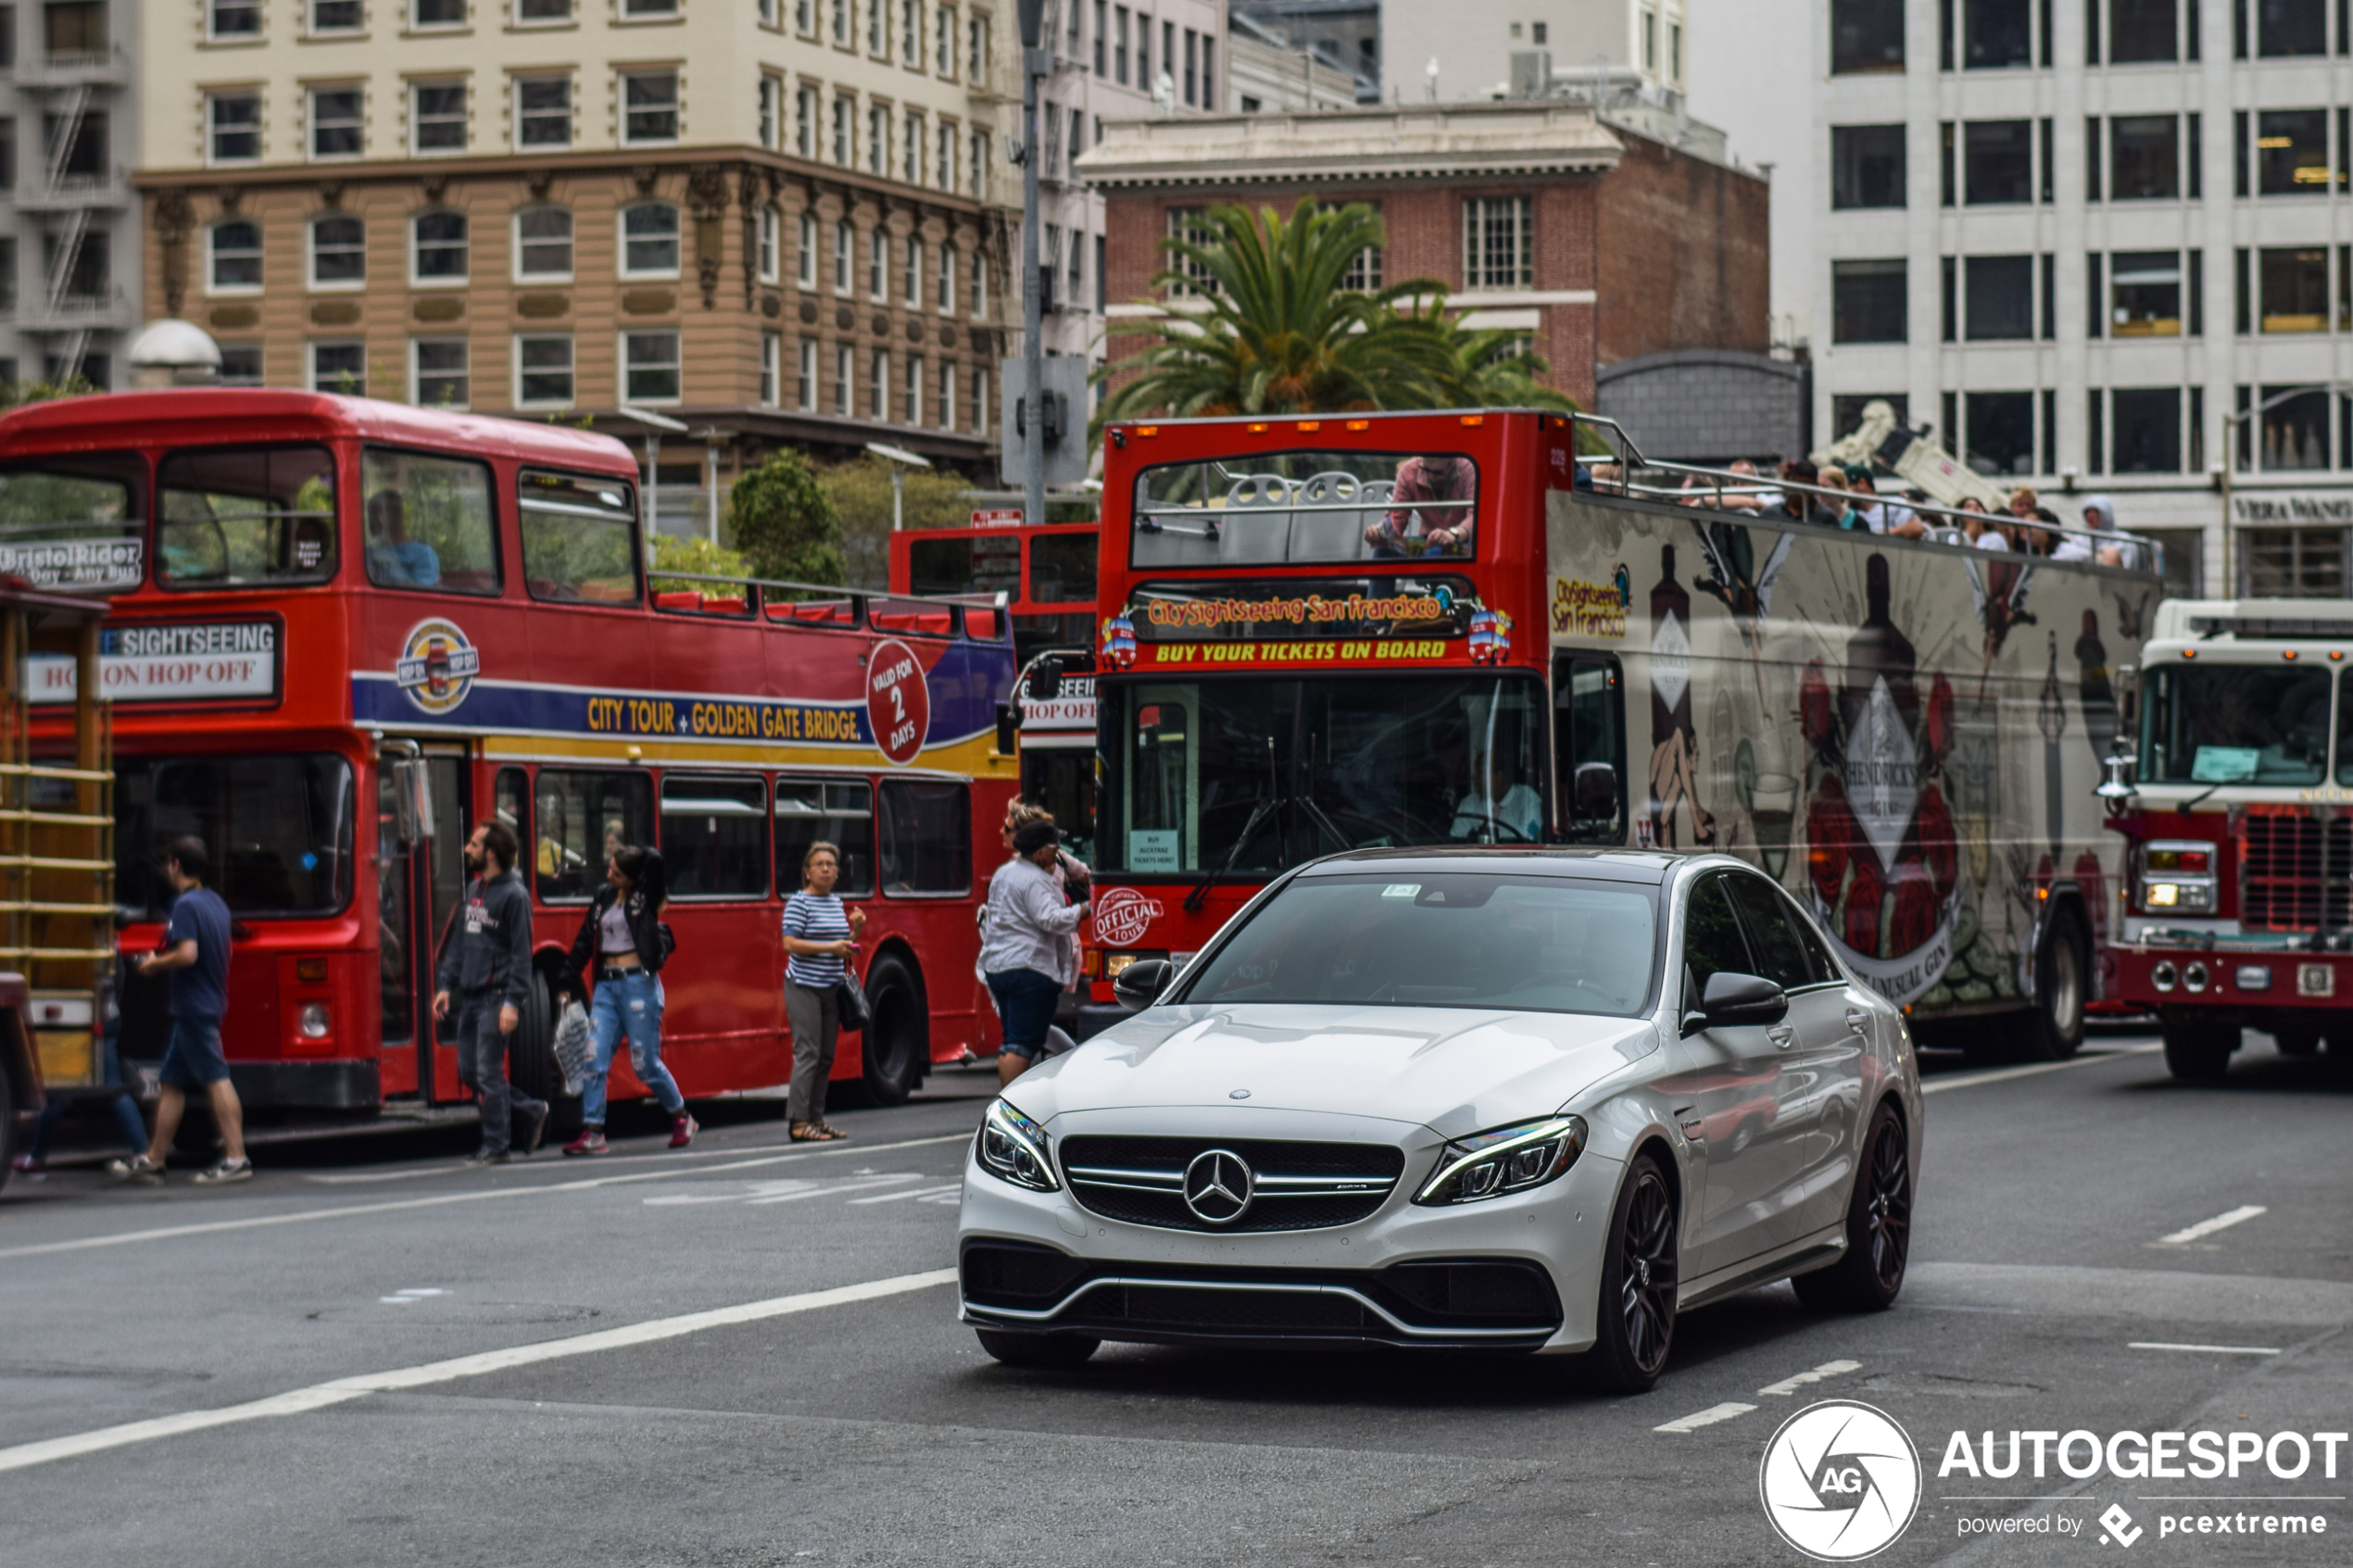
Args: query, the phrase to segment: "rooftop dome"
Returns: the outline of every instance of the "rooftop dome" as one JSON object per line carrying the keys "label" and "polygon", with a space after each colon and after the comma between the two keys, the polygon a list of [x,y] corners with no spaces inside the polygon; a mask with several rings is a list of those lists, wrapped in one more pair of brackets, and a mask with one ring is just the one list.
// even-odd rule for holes
{"label": "rooftop dome", "polygon": [[220,350],[210,335],[199,327],[184,320],[164,319],[148,323],[131,345],[128,358],[133,368],[155,368],[177,370],[202,370],[217,372],[221,365]]}

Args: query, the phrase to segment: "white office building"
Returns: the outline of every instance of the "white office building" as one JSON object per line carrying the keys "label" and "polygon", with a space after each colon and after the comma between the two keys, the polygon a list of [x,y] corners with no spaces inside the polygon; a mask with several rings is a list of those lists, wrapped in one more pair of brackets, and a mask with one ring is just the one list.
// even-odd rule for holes
{"label": "white office building", "polygon": [[1776,330],[1811,352],[1818,444],[1852,426],[1864,402],[1884,396],[1992,478],[2034,486],[2070,521],[2088,492],[2109,492],[2127,528],[2182,530],[2168,570],[2178,590],[2339,596],[2348,591],[2353,505],[2353,26],[2336,0],[1694,0],[1694,89],[1747,161],[1775,165]]}

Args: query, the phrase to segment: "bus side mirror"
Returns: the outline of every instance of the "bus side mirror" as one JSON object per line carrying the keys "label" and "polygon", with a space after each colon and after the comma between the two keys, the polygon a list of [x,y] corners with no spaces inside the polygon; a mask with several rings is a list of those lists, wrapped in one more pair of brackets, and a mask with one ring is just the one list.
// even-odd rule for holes
{"label": "bus side mirror", "polygon": [[1152,1005],[1173,978],[1173,964],[1167,959],[1140,959],[1123,969],[1113,984],[1114,997],[1120,1005],[1131,1011],[1141,1010]]}
{"label": "bus side mirror", "polygon": [[1616,817],[1617,806],[1617,773],[1610,763],[1595,761],[1579,764],[1575,771],[1573,784],[1573,813],[1578,822],[1608,822]]}
{"label": "bus side mirror", "polygon": [[405,844],[423,842],[435,837],[435,821],[427,764],[422,758],[409,758],[390,762],[397,837]]}
{"label": "bus side mirror", "polygon": [[999,703],[995,709],[996,748],[998,755],[1010,757],[1016,753],[1022,716],[1018,708],[1013,704]]}
{"label": "bus side mirror", "polygon": [[1050,702],[1059,697],[1063,675],[1063,660],[1058,657],[1045,655],[1033,663],[1026,678],[1025,694],[1035,702]]}

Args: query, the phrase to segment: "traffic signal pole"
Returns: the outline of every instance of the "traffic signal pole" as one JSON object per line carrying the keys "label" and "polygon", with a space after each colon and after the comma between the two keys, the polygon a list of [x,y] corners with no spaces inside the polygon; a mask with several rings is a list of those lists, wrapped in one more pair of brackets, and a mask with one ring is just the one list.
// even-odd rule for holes
{"label": "traffic signal pole", "polygon": [[1045,522],[1042,314],[1039,266],[1039,190],[1038,83],[1051,70],[1051,58],[1042,40],[1044,0],[1018,0],[1023,78],[1023,155],[1022,296],[1025,326],[1022,400],[1023,476],[1026,523],[1035,526]]}

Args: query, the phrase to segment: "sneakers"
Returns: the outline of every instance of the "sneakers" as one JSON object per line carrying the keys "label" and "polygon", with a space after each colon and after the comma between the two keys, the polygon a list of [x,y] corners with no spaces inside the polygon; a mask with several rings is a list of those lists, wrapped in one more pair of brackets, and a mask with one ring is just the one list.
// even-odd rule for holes
{"label": "sneakers", "polygon": [[547,1127],[550,1118],[552,1107],[542,1101],[533,1116],[529,1135],[524,1141],[522,1151],[525,1156],[536,1153],[542,1146]]}
{"label": "sneakers", "polygon": [[38,1177],[45,1173],[45,1161],[29,1153],[18,1155],[11,1162],[11,1168],[16,1173],[31,1177]]}
{"label": "sneakers", "polygon": [[503,1165],[511,1161],[510,1150],[491,1151],[482,1148],[465,1161],[467,1167],[475,1168],[496,1165]]}
{"label": "sneakers", "polygon": [[691,1143],[698,1129],[698,1124],[691,1115],[683,1111],[673,1119],[669,1147],[673,1149],[686,1148]]}
{"label": "sneakers", "polygon": [[567,1157],[604,1155],[610,1153],[610,1147],[601,1127],[586,1126],[574,1140],[563,1147],[561,1153]]}
{"label": "sneakers", "polygon": [[142,1152],[127,1159],[118,1158],[110,1161],[106,1169],[111,1176],[141,1185],[160,1185],[163,1181],[163,1167],[150,1159],[146,1153]]}
{"label": "sneakers", "polygon": [[219,1185],[243,1182],[253,1178],[255,1172],[249,1159],[231,1160],[224,1159],[209,1168],[195,1174],[193,1182],[198,1185]]}

